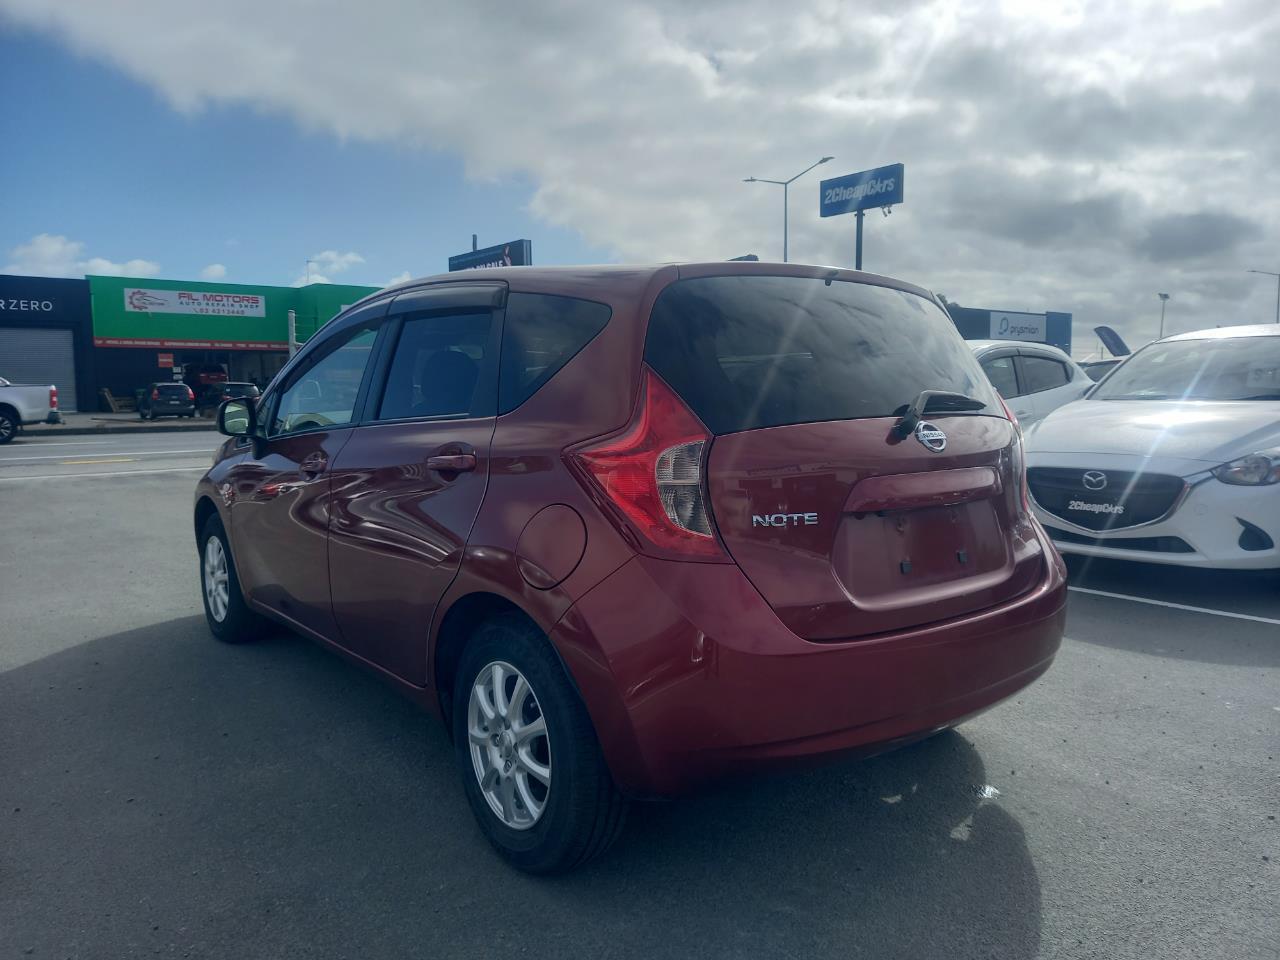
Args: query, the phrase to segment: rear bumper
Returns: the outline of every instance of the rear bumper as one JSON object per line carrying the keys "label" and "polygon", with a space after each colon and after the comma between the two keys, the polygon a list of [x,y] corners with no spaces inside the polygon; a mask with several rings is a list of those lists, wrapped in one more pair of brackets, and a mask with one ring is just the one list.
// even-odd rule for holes
{"label": "rear bumper", "polygon": [[1060,645],[1065,619],[1065,571],[1051,551],[1042,580],[1033,591],[1010,603],[974,615],[910,631],[845,643],[810,643],[787,630],[736,566],[632,559],[581,599],[551,633],[585,699],[616,782],[633,796],[672,796],[719,777],[840,753],[875,753],[919,739],[981,712],[1022,689],[1047,670]]}

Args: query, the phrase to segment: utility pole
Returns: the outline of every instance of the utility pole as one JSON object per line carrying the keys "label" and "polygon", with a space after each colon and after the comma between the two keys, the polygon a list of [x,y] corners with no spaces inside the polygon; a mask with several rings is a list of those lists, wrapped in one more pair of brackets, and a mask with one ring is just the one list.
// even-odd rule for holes
{"label": "utility pole", "polygon": [[1161,301],[1161,312],[1159,334],[1158,339],[1163,339],[1164,335],[1165,308],[1171,294],[1165,293],[1159,293],[1157,294]]}
{"label": "utility pole", "polygon": [[1246,272],[1276,277],[1277,281],[1276,318],[1275,322],[1280,325],[1280,273],[1276,272],[1250,269]]}
{"label": "utility pole", "polygon": [[784,197],[783,263],[789,262],[789,246],[788,242],[789,220],[789,213],[788,194],[790,184],[817,166],[835,158],[831,156],[825,156],[788,180],[777,180],[753,177],[745,178],[743,182],[750,183],[766,183],[783,186]]}

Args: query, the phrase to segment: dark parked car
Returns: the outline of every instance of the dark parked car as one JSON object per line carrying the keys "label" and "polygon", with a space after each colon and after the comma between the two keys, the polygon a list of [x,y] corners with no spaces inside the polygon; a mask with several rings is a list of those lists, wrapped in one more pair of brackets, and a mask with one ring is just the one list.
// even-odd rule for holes
{"label": "dark parked car", "polygon": [[201,400],[202,407],[215,407],[227,399],[238,398],[248,398],[256,401],[261,395],[261,391],[256,384],[249,382],[225,382],[208,386],[202,395]]}
{"label": "dark parked car", "polygon": [[290,362],[258,405],[228,400],[218,424],[230,437],[196,491],[194,516],[207,621],[215,636],[234,643],[256,637],[270,617],[377,671],[445,718],[467,798],[487,838],[517,867],[539,873],[570,868],[604,849],[621,830],[627,798],[673,797],[717,777],[824,755],[883,752],[955,725],[1023,689],[1049,667],[1063,635],[1065,587],[1063,564],[1028,506],[1020,431],[938,302],[928,292],[895,280],[828,268],[746,262],[652,267],[518,268],[415,282],[379,292],[327,324]]}
{"label": "dark parked car", "polygon": [[141,418],[153,420],[162,416],[195,417],[195,396],[190,387],[183,383],[175,382],[152,383],[143,393],[138,403],[138,413]]}

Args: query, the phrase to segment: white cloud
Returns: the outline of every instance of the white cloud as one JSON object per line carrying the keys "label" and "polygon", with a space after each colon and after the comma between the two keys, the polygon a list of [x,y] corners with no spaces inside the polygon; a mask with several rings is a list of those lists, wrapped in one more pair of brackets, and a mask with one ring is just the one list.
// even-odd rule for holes
{"label": "white cloud", "polygon": [[345,272],[353,266],[365,264],[365,257],[354,251],[340,252],[330,249],[324,250],[309,257],[307,267],[291,282],[294,287],[315,283],[333,283],[331,275]]}
{"label": "white cloud", "polygon": [[69,240],[66,236],[41,233],[10,250],[11,261],[4,266],[0,272],[11,274],[74,278],[89,275],[152,277],[158,275],[161,269],[158,263],[142,259],[132,259],[122,262],[117,262],[101,257],[84,257],[84,242]]}
{"label": "white cloud", "polygon": [[342,253],[334,250],[325,250],[313,255],[310,259],[313,264],[313,268],[329,273],[341,273],[356,265],[364,264],[366,259],[354,250]]}
{"label": "white cloud", "polygon": [[200,273],[201,279],[208,281],[216,281],[224,279],[227,274],[227,268],[222,263],[211,263],[203,268]]}
{"label": "white cloud", "polygon": [[405,270],[400,273],[387,280],[384,286],[391,286],[406,282],[413,279],[413,275],[407,270]]}
{"label": "white cloud", "polygon": [[[826,0],[795,3],[635,0],[589,5],[562,0],[510,5],[496,18],[487,6],[422,4],[419,0],[371,0],[300,20],[290,5],[244,0],[135,0],[123,5],[90,0],[0,0],[0,10],[148,83],[183,112],[232,103],[289,116],[308,129],[350,138],[454,152],[472,178],[520,177],[535,185],[528,209],[547,224],[570,228],[619,259],[643,261],[781,253],[778,188],[739,182],[746,176],[785,178],[826,153],[837,157],[820,172],[833,175],[902,160],[907,166],[906,201],[890,218],[867,221],[866,266],[938,288],[965,305],[1074,311],[1081,343],[1092,325],[1108,322],[1139,341],[1159,323],[1153,292],[1172,291],[1171,330],[1270,316],[1271,292],[1243,272],[1246,265],[1272,269],[1280,239],[1280,77],[1274,69],[1275,23],[1268,0],[1237,0],[1231,4],[1077,3],[1057,14],[1043,4],[928,0],[862,7]],[[853,218],[817,219],[817,170],[791,188],[792,259],[848,265],[852,260]],[[325,280],[363,260],[330,249],[312,258]],[[1175,215],[1222,214],[1214,238]]]}

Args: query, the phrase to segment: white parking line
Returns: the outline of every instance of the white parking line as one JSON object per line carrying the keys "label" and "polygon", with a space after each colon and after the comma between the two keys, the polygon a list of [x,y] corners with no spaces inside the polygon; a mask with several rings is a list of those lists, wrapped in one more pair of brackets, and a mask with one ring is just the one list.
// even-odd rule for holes
{"label": "white parking line", "polygon": [[1269,624],[1280,626],[1280,619],[1200,607],[1136,596],[1110,592],[1075,586],[1069,586],[1068,590],[1086,594],[1141,603],[1191,612]]}
{"label": "white parking line", "polygon": [[186,468],[162,468],[158,469],[87,473],[68,473],[62,474],[10,477],[0,477],[0,483],[13,483],[25,481],[39,481],[104,477],[113,477],[190,472],[204,472],[209,468],[201,466]]}
{"label": "white parking line", "polygon": [[[113,451],[85,455],[96,455],[129,457],[146,456],[158,456],[192,454],[205,454],[212,455],[214,448],[201,448],[199,449],[169,449],[145,451]],[[0,464],[7,464],[51,460],[61,460],[68,456],[67,452],[59,455],[48,456],[12,457],[0,458]]]}

